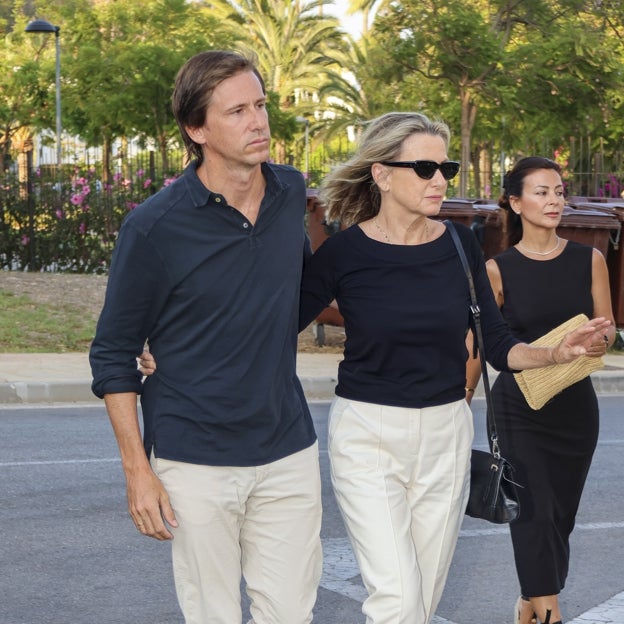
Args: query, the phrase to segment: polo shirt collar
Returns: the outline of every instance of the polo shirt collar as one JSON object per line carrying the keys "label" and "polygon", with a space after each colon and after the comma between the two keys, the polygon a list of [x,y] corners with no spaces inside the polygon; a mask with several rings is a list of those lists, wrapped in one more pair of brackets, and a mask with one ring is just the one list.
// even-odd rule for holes
{"label": "polo shirt collar", "polygon": [[[215,198],[222,196],[209,190],[202,182],[197,174],[197,169],[198,163],[194,159],[185,169],[183,174],[187,188],[193,203],[196,208],[201,208],[209,204],[215,203]],[[287,187],[278,177],[272,167],[269,163],[265,162],[261,164],[261,169],[266,182],[265,199],[272,198],[280,194]]]}

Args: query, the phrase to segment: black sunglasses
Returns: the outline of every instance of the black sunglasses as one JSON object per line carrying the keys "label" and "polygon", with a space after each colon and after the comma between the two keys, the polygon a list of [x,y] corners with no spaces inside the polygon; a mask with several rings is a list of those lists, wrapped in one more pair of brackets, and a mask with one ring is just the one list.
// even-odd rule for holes
{"label": "black sunglasses", "polygon": [[424,160],[417,160],[415,161],[382,161],[381,164],[393,167],[397,167],[412,168],[419,177],[426,180],[432,179],[438,169],[441,171],[443,177],[447,180],[454,178],[460,170],[460,163],[455,161],[447,161],[440,163],[434,161]]}

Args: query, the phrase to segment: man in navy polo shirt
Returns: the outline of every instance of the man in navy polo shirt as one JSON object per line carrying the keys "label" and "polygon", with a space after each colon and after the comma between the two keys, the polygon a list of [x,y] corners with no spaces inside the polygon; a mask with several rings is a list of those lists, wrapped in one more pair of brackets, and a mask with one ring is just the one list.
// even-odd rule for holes
{"label": "man in navy polo shirt", "polygon": [[[321,505],[317,442],[311,418],[295,369],[300,281],[304,259],[309,252],[304,226],[305,186],[302,175],[291,167],[268,163],[270,139],[264,84],[252,61],[236,53],[214,50],[193,56],[177,74],[172,106],[187,150],[193,159],[180,178],[135,209],[122,226],[112,260],[106,298],[90,354],[94,394],[104,398],[120,450],[127,486],[129,511],[138,530],[145,535],[172,542],[176,592],[187,624],[231,624],[241,621],[240,578],[244,575],[254,624],[302,624],[310,621],[321,571]],[[147,341],[159,368],[143,385],[135,357]],[[141,395],[143,431],[141,435],[137,410],[137,395]]]}

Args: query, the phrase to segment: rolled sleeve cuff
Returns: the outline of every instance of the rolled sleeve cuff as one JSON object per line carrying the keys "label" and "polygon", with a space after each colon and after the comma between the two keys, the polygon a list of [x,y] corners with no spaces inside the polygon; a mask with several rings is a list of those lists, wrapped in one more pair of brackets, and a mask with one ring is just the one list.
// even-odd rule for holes
{"label": "rolled sleeve cuff", "polygon": [[143,388],[141,372],[137,370],[136,374],[132,376],[127,375],[116,377],[108,377],[102,380],[94,379],[91,387],[92,391],[97,397],[101,399],[107,394],[115,394],[132,392],[140,395]]}

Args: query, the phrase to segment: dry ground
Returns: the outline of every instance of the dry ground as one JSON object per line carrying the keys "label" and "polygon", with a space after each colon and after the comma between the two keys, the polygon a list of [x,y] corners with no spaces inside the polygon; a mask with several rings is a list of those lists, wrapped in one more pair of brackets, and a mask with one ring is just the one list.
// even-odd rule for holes
{"label": "dry ground", "polygon": [[[49,304],[64,305],[83,311],[85,315],[89,315],[95,324],[102,306],[107,280],[107,276],[58,273],[35,273],[0,271],[0,289],[14,294],[27,296],[36,303],[43,305]],[[314,353],[312,352],[341,353],[344,341],[344,331],[342,327],[325,326],[325,345],[321,347],[316,344],[313,330],[311,326],[300,334],[298,347],[300,352]]]}

